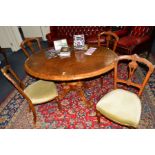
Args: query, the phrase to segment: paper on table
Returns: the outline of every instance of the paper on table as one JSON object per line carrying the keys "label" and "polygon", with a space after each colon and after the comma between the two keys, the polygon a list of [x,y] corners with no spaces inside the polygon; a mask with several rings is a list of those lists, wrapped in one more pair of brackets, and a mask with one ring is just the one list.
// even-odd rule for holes
{"label": "paper on table", "polygon": [[87,55],[92,55],[97,48],[91,47],[84,53]]}

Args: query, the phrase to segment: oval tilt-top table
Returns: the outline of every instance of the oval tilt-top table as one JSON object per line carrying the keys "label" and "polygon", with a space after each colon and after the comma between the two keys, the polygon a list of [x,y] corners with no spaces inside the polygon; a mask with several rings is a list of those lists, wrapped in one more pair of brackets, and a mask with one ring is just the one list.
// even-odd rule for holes
{"label": "oval tilt-top table", "polygon": [[118,57],[117,54],[110,49],[105,47],[97,47],[96,51],[91,55],[87,55],[83,54],[87,51],[81,51],[73,49],[71,52],[71,56],[69,57],[61,57],[59,56],[54,58],[48,59],[46,55],[46,51],[44,50],[38,52],[29,57],[25,62],[24,66],[27,73],[32,76],[40,79],[56,81],[61,81],[65,83],[66,83],[67,87],[64,87],[64,92],[62,96],[63,96],[71,89],[75,89],[77,90],[84,101],[87,102],[82,89],[84,85],[83,84],[82,80],[85,79],[94,77],[102,74],[109,71],[110,70],[114,67],[114,60]]}

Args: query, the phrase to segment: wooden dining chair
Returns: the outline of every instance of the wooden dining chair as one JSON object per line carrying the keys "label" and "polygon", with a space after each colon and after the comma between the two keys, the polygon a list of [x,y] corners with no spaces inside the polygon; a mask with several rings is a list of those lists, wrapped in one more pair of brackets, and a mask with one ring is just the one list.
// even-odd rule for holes
{"label": "wooden dining chair", "polygon": [[[100,114],[104,115],[104,116],[113,121],[122,125],[137,128],[139,124],[141,113],[141,102],[139,97],[141,96],[142,92],[152,73],[155,67],[151,62],[144,58],[140,58],[138,55],[134,54],[135,55],[126,55],[118,57],[119,58],[115,61],[114,72],[114,90],[108,93],[100,99],[96,106],[97,112],[98,121],[100,121]],[[133,81],[133,76],[137,68],[141,63],[147,67],[148,69],[147,73],[142,82],[143,83],[137,83]],[[129,61],[128,66],[128,78],[125,80],[118,77],[118,65],[120,61],[125,61]],[[117,86],[118,83],[126,84],[128,86],[132,86],[138,88],[138,94],[136,94],[130,91],[122,89],[118,89]]]}
{"label": "wooden dining chair", "polygon": [[27,50],[27,46],[29,48],[33,55],[36,51],[34,47],[34,43],[37,43],[37,45],[39,49],[39,50],[43,50],[42,49],[40,42],[40,38],[26,38],[20,45],[20,46],[22,49],[25,55],[28,57],[31,55],[29,51]]}
{"label": "wooden dining chair", "polygon": [[114,33],[110,31],[106,32],[103,32],[98,34],[98,45],[99,47],[102,46],[102,45],[111,49],[114,51],[116,50],[118,39],[119,41],[119,37]]}
{"label": "wooden dining chair", "polygon": [[[34,119],[34,123],[36,123],[36,112],[34,106],[34,105],[39,104],[45,103],[51,100],[56,99],[57,101],[58,94],[57,90],[56,85],[52,82],[47,81],[39,80],[26,87],[25,87],[24,83],[23,83],[15,72],[11,69],[10,65],[7,65],[1,69],[1,71],[6,78],[10,81],[19,92],[27,101],[29,105],[29,111],[32,110]],[[61,106],[58,101],[58,105],[59,109],[61,109]]]}
{"label": "wooden dining chair", "polygon": [[[110,31],[106,32],[103,32],[98,34],[98,45],[99,47],[102,46],[106,47],[114,51],[115,52],[117,45],[117,41],[118,43],[119,38],[116,34]],[[102,74],[100,78],[101,88],[103,87],[103,76]]]}

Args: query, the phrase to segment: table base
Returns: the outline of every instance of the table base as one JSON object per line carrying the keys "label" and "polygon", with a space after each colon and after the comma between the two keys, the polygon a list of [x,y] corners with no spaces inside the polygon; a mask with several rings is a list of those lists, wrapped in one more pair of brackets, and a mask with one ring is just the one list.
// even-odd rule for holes
{"label": "table base", "polygon": [[84,103],[86,103],[87,107],[92,107],[92,103],[87,100],[84,94],[84,88],[86,88],[85,84],[83,83],[85,82],[79,81],[75,82],[71,82],[63,83],[63,92],[60,96],[59,94],[59,99],[60,99],[64,98],[67,94],[68,93],[72,90],[76,91],[77,93],[78,91],[79,96],[80,96]]}

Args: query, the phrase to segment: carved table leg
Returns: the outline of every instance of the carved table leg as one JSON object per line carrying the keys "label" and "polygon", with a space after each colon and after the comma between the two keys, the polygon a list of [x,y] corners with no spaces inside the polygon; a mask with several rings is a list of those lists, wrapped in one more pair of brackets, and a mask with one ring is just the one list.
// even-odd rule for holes
{"label": "carved table leg", "polygon": [[61,95],[60,93],[56,99],[57,103],[58,103],[58,107],[61,112],[62,108],[60,101],[62,99],[68,94],[70,90],[70,86],[66,83],[62,83],[63,85],[63,90]]}
{"label": "carved table leg", "polygon": [[59,94],[59,98],[61,98],[61,99],[65,97],[66,94],[67,96],[67,92],[68,94],[71,89],[70,87],[67,83],[63,83],[63,92],[60,96]]}
{"label": "carved table leg", "polygon": [[58,97],[62,99],[69,91],[73,90],[77,91],[79,95],[84,102],[85,103],[86,103],[88,107],[92,107],[91,103],[87,101],[87,100],[84,94],[84,83],[81,81],[77,81],[79,82],[75,82],[63,83],[63,94],[62,95],[58,95],[60,96]]}
{"label": "carved table leg", "polygon": [[87,100],[84,94],[84,86],[83,82],[79,81],[77,84],[77,89],[79,94],[82,99],[86,104],[88,107],[92,107],[91,103]]}

